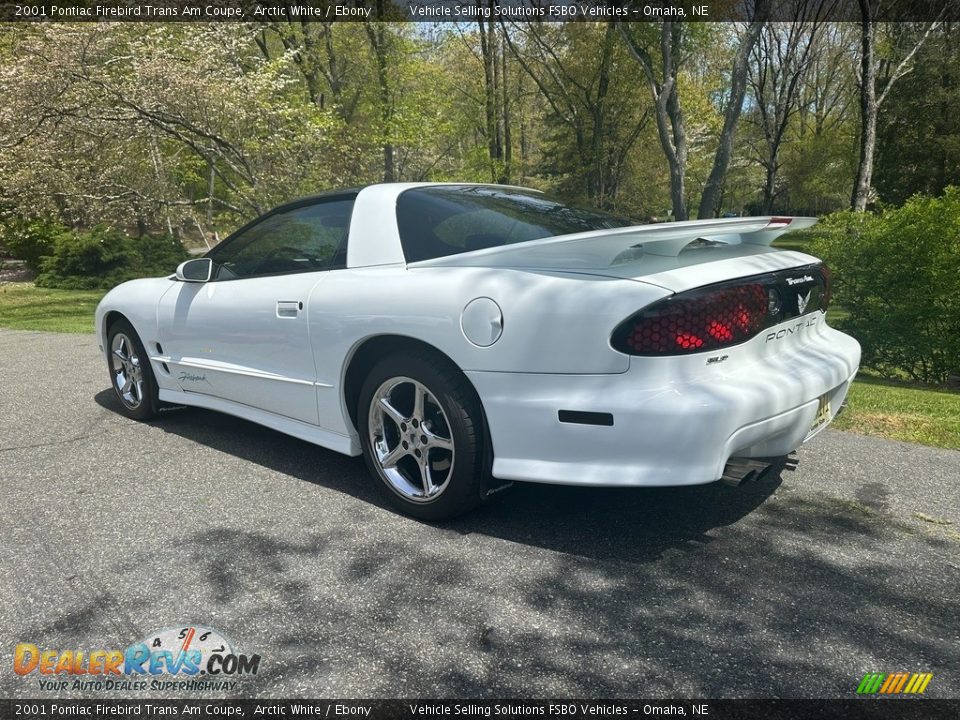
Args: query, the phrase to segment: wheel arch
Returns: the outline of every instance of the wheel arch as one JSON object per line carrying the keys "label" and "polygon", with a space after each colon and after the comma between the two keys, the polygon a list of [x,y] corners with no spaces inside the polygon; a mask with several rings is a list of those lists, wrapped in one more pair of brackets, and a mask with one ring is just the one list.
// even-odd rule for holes
{"label": "wheel arch", "polygon": [[110,310],[104,314],[101,326],[98,331],[105,352],[109,353],[108,343],[107,342],[109,333],[111,326],[119,320],[123,320],[133,326],[133,324],[128,317],[118,310]]}
{"label": "wheel arch", "polygon": [[104,355],[109,358],[110,351],[109,344],[109,334],[111,329],[117,322],[122,321],[127,323],[131,327],[147,353],[148,359],[150,354],[147,344],[147,339],[141,329],[134,320],[134,316],[115,309],[105,312],[101,321],[101,326],[97,328],[103,349]]}
{"label": "wheel arch", "polygon": [[126,320],[129,324],[130,320],[123,313],[117,310],[110,310],[104,315],[103,326],[101,330],[104,335],[108,332],[110,327],[118,320]]}
{"label": "wheel arch", "polygon": [[408,336],[393,334],[382,334],[369,337],[361,341],[354,347],[345,364],[341,383],[342,391],[341,399],[344,405],[346,415],[354,429],[360,432],[358,421],[358,402],[361,388],[368,373],[379,360],[390,354],[403,352],[418,353],[428,353],[448,365],[459,374],[476,398],[481,411],[487,447],[491,445],[490,434],[482,399],[476,388],[456,362],[441,350],[427,342]]}

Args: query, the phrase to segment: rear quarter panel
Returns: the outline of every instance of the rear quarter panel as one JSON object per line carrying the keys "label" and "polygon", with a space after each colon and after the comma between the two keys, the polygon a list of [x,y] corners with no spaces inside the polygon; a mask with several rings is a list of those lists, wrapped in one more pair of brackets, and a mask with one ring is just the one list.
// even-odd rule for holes
{"label": "rear quarter panel", "polygon": [[[318,354],[321,383],[339,377],[341,359],[349,357],[352,348],[369,337],[384,334],[406,335],[436,346],[465,370],[542,373],[625,373],[629,358],[609,347],[610,335],[615,325],[639,308],[670,293],[664,289],[626,280],[585,275],[475,268],[369,269],[335,272],[316,287],[310,299],[310,329]],[[492,346],[480,347],[467,340],[459,324],[463,308],[478,296],[493,299],[502,310],[503,335]]]}
{"label": "rear quarter panel", "polygon": [[[417,339],[439,349],[463,370],[519,373],[584,374],[624,373],[629,367],[629,358],[610,347],[610,335],[616,324],[640,307],[669,294],[667,290],[628,280],[593,276],[477,268],[435,268],[409,269],[394,267],[353,269],[332,273],[314,289],[309,302],[310,335],[317,362],[318,382],[341,394],[346,369],[357,348],[366,340],[380,335],[398,335]],[[465,306],[478,296],[493,299],[501,309],[503,330],[499,340],[487,347],[476,346],[466,338],[459,323]],[[348,422],[331,409],[342,405],[320,399],[321,426]]]}

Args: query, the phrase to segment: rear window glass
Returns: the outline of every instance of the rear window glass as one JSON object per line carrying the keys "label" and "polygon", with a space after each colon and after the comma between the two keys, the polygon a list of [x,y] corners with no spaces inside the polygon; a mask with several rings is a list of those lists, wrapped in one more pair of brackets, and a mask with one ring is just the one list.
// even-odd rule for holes
{"label": "rear window glass", "polygon": [[541,238],[634,225],[636,221],[591,210],[576,208],[551,199],[539,193],[493,186],[438,186],[407,190],[399,196],[397,204],[398,229],[405,257],[408,263],[487,248],[518,243]]}

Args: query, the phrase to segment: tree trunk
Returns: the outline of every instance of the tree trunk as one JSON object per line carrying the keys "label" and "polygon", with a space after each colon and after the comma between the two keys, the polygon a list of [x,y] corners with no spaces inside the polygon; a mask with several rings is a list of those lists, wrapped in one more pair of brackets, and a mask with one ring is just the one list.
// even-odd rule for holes
{"label": "tree trunk", "polygon": [[688,215],[685,200],[685,182],[684,178],[685,170],[685,152],[684,155],[684,163],[670,163],[671,200],[673,219],[677,221],[688,220]]}
{"label": "tree trunk", "polygon": [[[511,182],[512,174],[512,152],[511,113],[507,67],[507,50],[505,40],[500,46],[502,102],[503,148],[503,158],[504,162],[501,182],[507,183]],[[506,32],[505,27],[501,32]]]}
{"label": "tree trunk", "polygon": [[491,60],[493,71],[493,82],[492,93],[494,102],[495,130],[495,139],[498,180],[503,157],[502,124],[502,114],[500,110],[500,89],[502,82],[499,58],[499,44],[496,27],[491,19],[489,23],[489,31],[490,47],[492,55]]}
{"label": "tree trunk", "polygon": [[682,31],[680,23],[663,22],[661,26],[660,47],[663,71],[662,83],[657,79],[650,54],[635,43],[623,23],[616,23],[631,54],[640,64],[647,79],[653,100],[659,140],[669,167],[671,190],[672,213],[675,220],[688,220],[684,181],[688,151],[684,122],[677,89],[677,53],[679,49]]}
{"label": "tree trunk", "polygon": [[704,187],[698,211],[698,219],[714,217],[719,207],[719,199],[731,157],[735,130],[741,113],[747,82],[747,73],[749,56],[758,38],[766,17],[766,0],[759,0],[755,17],[748,27],[737,54],[732,71],[730,96],[724,115],[724,124],[710,174]]}
{"label": "tree trunk", "polygon": [[213,203],[215,191],[215,172],[212,161],[208,161],[209,174],[208,175],[208,198],[206,212],[206,217],[208,228],[212,226],[213,220]]}
{"label": "tree trunk", "polygon": [[765,180],[762,203],[761,214],[766,215],[772,214],[774,201],[776,193],[776,181],[778,173],[778,150],[775,150],[773,156],[768,158],[765,169]]}
{"label": "tree trunk", "polygon": [[942,24],[940,19],[947,11],[946,5],[936,20],[928,24],[923,34],[893,70],[886,73],[886,79],[879,95],[877,95],[875,54],[877,25],[872,16],[871,0],[859,0],[861,12],[861,76],[860,93],[861,117],[860,159],[851,202],[852,209],[857,212],[865,212],[870,195],[876,143],[876,132],[878,112],[894,84],[910,71],[910,63],[932,32]]}
{"label": "tree trunk", "polygon": [[393,182],[396,180],[396,176],[394,158],[394,145],[388,141],[383,145],[384,165],[384,171],[383,182]]}
{"label": "tree trunk", "polygon": [[874,54],[875,24],[870,15],[868,3],[860,2],[863,15],[861,25],[861,78],[860,97],[861,119],[860,146],[860,158],[850,206],[856,212],[865,212],[870,193],[876,141],[877,111]]}
{"label": "tree trunk", "polygon": [[615,27],[611,22],[605,32],[598,79],[596,100],[593,104],[593,123],[587,183],[588,195],[597,207],[604,208],[608,207],[607,194],[608,158],[604,148],[606,113],[606,98],[609,90]]}
{"label": "tree trunk", "polygon": [[496,82],[497,66],[495,55],[495,27],[492,20],[488,21],[482,19],[478,21],[482,60],[484,69],[485,119],[491,182],[497,182],[501,155],[501,148],[499,138],[497,115],[497,86]]}
{"label": "tree trunk", "polygon": [[380,98],[381,131],[383,135],[383,150],[384,166],[383,182],[396,182],[396,176],[394,158],[394,146],[391,140],[392,134],[393,109],[389,84],[388,63],[388,37],[384,17],[384,0],[378,0],[376,4],[376,20],[365,24],[367,35],[374,53],[376,64],[377,76]]}
{"label": "tree trunk", "polygon": [[685,176],[688,154],[688,145],[683,115],[679,101],[677,55],[680,45],[682,28],[679,23],[665,23],[661,35],[661,51],[664,59],[665,77],[663,100],[663,110],[668,117],[672,133],[673,162],[670,163],[671,187],[671,195],[674,219],[678,221],[687,220],[689,216],[685,194]]}

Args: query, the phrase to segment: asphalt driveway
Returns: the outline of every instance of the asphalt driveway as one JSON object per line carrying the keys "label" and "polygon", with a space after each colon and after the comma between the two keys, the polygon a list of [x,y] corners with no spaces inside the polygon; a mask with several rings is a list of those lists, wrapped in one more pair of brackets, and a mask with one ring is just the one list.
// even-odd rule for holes
{"label": "asphalt driveway", "polygon": [[259,674],[241,679],[235,689],[206,696],[319,697],[851,697],[865,672],[922,671],[934,673],[927,697],[960,697],[960,453],[828,431],[796,455],[800,463],[744,490],[716,486],[654,490],[597,490],[529,485],[516,486],[473,515],[439,528],[403,518],[383,506],[360,462],[230,417],[200,410],[173,411],[146,425],[119,416],[93,336],[0,331],[0,697],[80,696],[94,693],[39,691],[36,674],[20,678],[11,671],[14,646],[22,641],[57,649],[123,648],[156,630],[194,623],[219,629],[241,650],[263,656]]}

